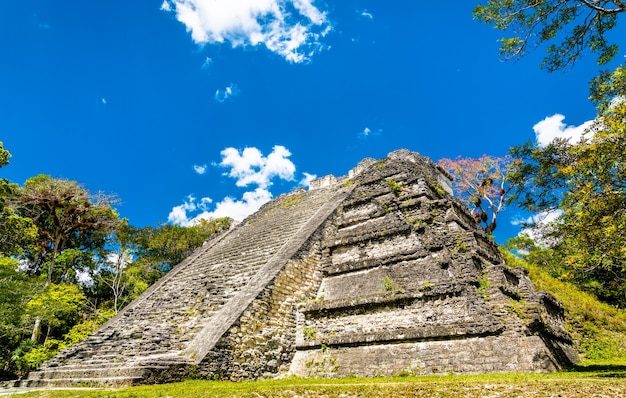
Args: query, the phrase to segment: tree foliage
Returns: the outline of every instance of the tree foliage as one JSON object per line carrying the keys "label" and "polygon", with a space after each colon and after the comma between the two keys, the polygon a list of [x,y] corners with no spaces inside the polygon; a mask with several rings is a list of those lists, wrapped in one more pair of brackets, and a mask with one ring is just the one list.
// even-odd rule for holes
{"label": "tree foliage", "polygon": [[60,284],[49,284],[44,290],[36,294],[32,298],[26,305],[26,318],[32,320],[36,319],[41,319],[43,324],[46,328],[46,336],[44,342],[51,333],[56,336],[60,336],[66,333],[76,324],[79,322],[81,311],[86,304],[86,296],[78,285]]}
{"label": "tree foliage", "polygon": [[487,234],[491,234],[496,229],[498,214],[504,209],[511,191],[512,187],[509,183],[509,175],[515,162],[511,156],[497,157],[484,155],[479,158],[466,158],[458,157],[454,160],[446,158],[439,160],[438,164],[453,176],[453,187],[459,198],[471,209],[477,223],[483,224]]}
{"label": "tree foliage", "polygon": [[111,233],[117,224],[119,218],[112,206],[114,202],[112,197],[101,194],[93,196],[76,182],[62,179],[54,179],[46,175],[39,175],[28,180],[12,199],[11,206],[23,217],[32,219],[37,228],[38,236],[35,242],[35,249],[28,254],[30,271],[34,273],[46,272],[47,283],[65,281],[71,268],[55,269],[60,254],[67,249],[75,249],[87,252],[93,252],[103,247],[107,235]]}
{"label": "tree foliage", "polygon": [[519,204],[532,212],[559,211],[560,215],[548,232],[556,250],[561,253],[564,261],[574,279],[605,300],[626,307],[626,163],[626,85],[623,79],[626,72],[621,67],[611,74],[598,79],[592,97],[598,107],[598,116],[582,140],[575,144],[562,140],[556,140],[544,147],[529,143],[512,149],[512,155],[522,159],[512,175],[512,181],[518,190]]}
{"label": "tree foliage", "polygon": [[30,327],[23,322],[27,304],[41,287],[39,282],[18,271],[19,262],[15,259],[6,257],[0,257],[0,379],[9,377],[17,371],[15,364],[13,360],[15,354],[14,351],[21,343],[24,335],[30,332]]}
{"label": "tree foliage", "polygon": [[474,17],[485,23],[492,24],[495,28],[514,32],[512,36],[501,39],[501,54],[506,58],[515,58],[523,56],[531,49],[542,44],[551,42],[547,50],[547,54],[541,65],[549,71],[554,71],[571,66],[580,58],[586,49],[598,55],[598,64],[605,64],[615,57],[619,50],[617,45],[609,42],[606,35],[617,25],[618,15],[626,11],[626,2],[619,0],[488,0],[485,5],[479,4],[474,10]]}
{"label": "tree foliage", "polygon": [[[21,254],[25,250],[29,248],[34,241],[37,235],[37,230],[31,219],[19,216],[11,207],[7,206],[7,201],[17,192],[17,184],[11,183],[5,179],[0,179],[0,255],[8,256]],[[10,152],[5,149],[0,141],[0,168],[7,165],[11,156]]]}

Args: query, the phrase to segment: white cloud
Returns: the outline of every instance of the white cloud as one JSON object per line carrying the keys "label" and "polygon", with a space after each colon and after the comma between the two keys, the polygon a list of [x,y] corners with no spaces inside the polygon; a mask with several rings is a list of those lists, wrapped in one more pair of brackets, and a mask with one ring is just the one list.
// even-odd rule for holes
{"label": "white cloud", "polygon": [[198,44],[212,44],[228,42],[234,47],[241,47],[262,45],[283,57],[290,62],[298,63],[307,61],[316,53],[324,48],[320,41],[331,29],[326,14],[313,5],[313,0],[165,0],[161,6],[161,10],[175,13],[177,20],[185,25],[193,41]]}
{"label": "white cloud", "polygon": [[274,146],[272,152],[265,158],[257,148],[245,148],[241,153],[236,149],[231,147],[225,149],[221,152],[223,159],[219,166],[226,167],[230,167],[230,171],[226,174],[231,177],[236,179],[236,185],[240,187],[244,187],[254,183],[263,189],[271,185],[271,179],[277,177],[289,181],[294,181],[295,165],[287,158],[292,154],[283,146]]}
{"label": "white cloud", "polygon": [[374,18],[373,14],[372,14],[365,9],[366,10],[361,11],[359,15],[370,19],[371,20],[375,19]]}
{"label": "white cloud", "polygon": [[180,205],[174,207],[171,211],[168,216],[168,221],[176,224],[185,225],[189,225],[189,220],[187,216],[187,212],[191,212],[195,211],[198,207],[195,202],[195,197],[189,195],[185,201]]}
{"label": "white cloud", "polygon": [[376,136],[380,136],[384,130],[380,129],[374,131],[369,128],[370,127],[365,127],[363,131],[358,134],[358,137],[362,139],[366,139],[370,137]]}
{"label": "white cloud", "polygon": [[101,98],[101,103],[105,105],[107,104],[107,102],[106,98]]}
{"label": "white cloud", "polygon": [[540,147],[544,147],[557,138],[563,138],[574,144],[580,141],[586,130],[592,125],[593,121],[587,121],[578,126],[569,126],[562,122],[565,118],[565,116],[560,114],[555,114],[555,115],[547,117],[533,126],[537,142]]}
{"label": "white cloud", "polygon": [[239,91],[238,87],[234,84],[230,84],[230,85],[225,88],[226,89],[220,90],[221,89],[216,90],[214,97],[218,102],[222,103],[231,98],[238,95],[240,91]]}
{"label": "white cloud", "polygon": [[193,166],[194,170],[197,174],[202,175],[206,172],[207,166],[206,164],[202,165],[195,165]]}
{"label": "white cloud", "polygon": [[310,183],[317,178],[317,175],[305,172],[303,173],[304,177],[300,180],[299,184],[302,186],[309,187]]}
{"label": "white cloud", "polygon": [[202,65],[202,69],[206,69],[210,67],[210,66],[213,62],[212,58],[208,57],[206,57]]}
{"label": "white cloud", "polygon": [[[240,200],[227,196],[213,206],[213,199],[206,197],[197,200],[195,196],[189,195],[181,205],[173,207],[168,216],[168,221],[172,223],[187,226],[192,225],[202,219],[207,219],[223,217],[230,217],[236,220],[242,220],[259,209],[265,203],[274,198],[268,188],[272,185],[272,179],[277,178],[287,181],[295,181],[295,165],[288,159],[291,154],[285,147],[276,145],[268,156],[264,156],[258,148],[248,147],[241,151],[231,147],[225,149],[221,152],[222,160],[217,166],[231,169],[225,175],[235,179],[237,187],[246,187],[252,184],[258,186],[253,190],[244,192]],[[305,173],[299,184],[306,185],[312,180],[316,178],[314,174]],[[206,165],[193,167],[205,168]]]}
{"label": "white cloud", "polygon": [[162,4],[161,5],[160,10],[168,12],[173,10],[172,9],[170,3],[166,0],[164,0]]}
{"label": "white cloud", "polygon": [[556,243],[553,238],[546,236],[546,232],[549,232],[551,223],[558,222],[559,217],[563,214],[562,211],[557,209],[558,210],[546,211],[536,214],[525,219],[512,220],[512,225],[525,226],[531,225],[530,227],[526,227],[521,230],[519,235],[526,234],[538,244],[547,247],[551,247]]}
{"label": "white cloud", "polygon": [[[168,222],[184,226],[194,225],[202,219],[208,220],[223,217],[229,217],[240,221],[256,211],[264,204],[271,200],[274,196],[266,189],[258,188],[253,191],[245,192],[242,196],[242,200],[237,200],[231,197],[227,197],[216,204],[214,210],[209,210],[208,205],[213,202],[211,198],[205,197],[198,203],[194,197],[190,195],[181,205],[174,207],[168,216]],[[200,211],[200,213],[193,215],[195,211]]]}

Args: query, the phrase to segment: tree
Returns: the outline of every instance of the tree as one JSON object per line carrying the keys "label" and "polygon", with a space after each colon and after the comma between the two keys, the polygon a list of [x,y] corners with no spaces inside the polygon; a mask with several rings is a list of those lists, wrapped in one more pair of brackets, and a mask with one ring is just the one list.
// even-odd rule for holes
{"label": "tree", "polygon": [[[118,221],[118,216],[111,206],[114,201],[112,197],[101,194],[91,196],[88,191],[73,181],[52,178],[46,175],[38,175],[27,180],[24,186],[18,189],[15,195],[10,198],[9,205],[19,216],[31,219],[37,228],[37,237],[34,244],[34,249],[26,254],[28,271],[34,275],[45,274],[45,287],[55,283],[77,283],[76,276],[86,268],[92,268],[94,264],[90,253],[94,253],[103,247],[106,241],[106,236],[112,232]],[[31,340],[37,340],[40,334],[42,318],[35,316]]]}
{"label": "tree", "polygon": [[26,305],[41,287],[37,281],[27,277],[24,273],[18,271],[19,261],[15,259],[6,257],[0,257],[0,379],[8,378],[14,375],[17,370],[13,359],[15,351],[23,340],[26,333],[29,333],[29,327],[25,325],[22,318],[25,314]]}
{"label": "tree", "polygon": [[[80,321],[81,314],[86,304],[86,297],[80,288],[76,285],[62,284],[50,284],[41,292],[36,294],[26,305],[26,317],[32,319],[39,319],[46,328],[45,342],[51,334],[56,337],[61,336],[66,333],[75,325]],[[33,336],[32,340],[37,340],[37,336]]]}
{"label": "tree", "polygon": [[20,216],[32,219],[39,231],[35,249],[28,254],[31,272],[38,273],[45,270],[47,283],[58,282],[68,279],[67,269],[55,269],[60,254],[66,249],[77,249],[84,252],[94,252],[104,245],[107,235],[111,233],[117,224],[119,218],[112,206],[115,202],[113,197],[102,194],[92,195],[77,183],[73,181],[52,178],[46,175],[39,175],[26,181],[24,187],[20,188],[14,197],[11,204]]}
{"label": "tree", "polygon": [[473,16],[482,22],[491,24],[497,29],[514,31],[515,36],[502,38],[500,52],[506,59],[522,57],[530,49],[546,42],[559,41],[550,45],[547,50],[547,54],[541,65],[551,72],[571,66],[579,59],[586,49],[598,55],[598,64],[605,64],[614,58],[619,49],[617,45],[609,43],[606,35],[616,26],[619,13],[626,12],[626,1],[618,0],[488,0],[484,6],[480,4],[474,9]]}
{"label": "tree", "polygon": [[[8,256],[21,254],[31,246],[37,235],[37,230],[31,219],[18,216],[12,207],[7,206],[7,201],[17,192],[17,184],[14,184],[5,179],[0,179],[0,255]],[[10,152],[3,148],[3,143],[0,141],[0,168],[7,165],[11,156]]]}
{"label": "tree", "polygon": [[459,197],[468,207],[472,208],[472,214],[478,224],[484,223],[486,233],[491,234],[496,228],[498,214],[504,209],[511,191],[512,187],[509,183],[509,175],[515,162],[511,156],[497,157],[485,155],[477,159],[459,157],[455,160],[446,158],[439,160],[438,164],[453,176],[453,187]]}
{"label": "tree", "polygon": [[555,248],[563,254],[563,259],[572,274],[572,279],[593,292],[602,299],[621,306],[626,306],[626,163],[626,88],[624,67],[619,67],[611,74],[599,77],[592,86],[592,100],[597,104],[598,116],[581,141],[575,144],[562,140],[556,140],[544,147],[529,143],[512,149],[512,155],[521,159],[511,176],[512,184],[518,189],[519,205],[533,212],[560,211],[560,217],[552,224],[550,232]]}

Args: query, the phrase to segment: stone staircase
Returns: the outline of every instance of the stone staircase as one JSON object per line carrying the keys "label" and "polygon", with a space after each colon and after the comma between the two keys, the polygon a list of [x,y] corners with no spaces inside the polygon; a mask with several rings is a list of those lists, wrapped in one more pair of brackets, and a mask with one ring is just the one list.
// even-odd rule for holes
{"label": "stone staircase", "polygon": [[[218,316],[238,296],[255,296],[259,291],[250,292],[250,286],[258,285],[259,272],[273,260],[275,272],[289,259],[284,252],[286,247],[294,246],[292,251],[303,243],[289,243],[303,227],[316,228],[336,206],[331,199],[339,192],[335,189],[299,190],[266,204],[256,213],[228,232],[208,242],[193,255],[171,271],[135,301],[95,333],[80,343],[63,351],[42,366],[39,371],[31,372],[26,379],[18,382],[18,386],[88,385],[123,385],[178,380],[212,348],[205,340],[197,337],[206,329],[215,330],[215,322],[222,334],[231,326]],[[325,213],[315,218],[321,208]],[[244,312],[245,307],[234,311]],[[265,286],[257,286],[258,291]]]}

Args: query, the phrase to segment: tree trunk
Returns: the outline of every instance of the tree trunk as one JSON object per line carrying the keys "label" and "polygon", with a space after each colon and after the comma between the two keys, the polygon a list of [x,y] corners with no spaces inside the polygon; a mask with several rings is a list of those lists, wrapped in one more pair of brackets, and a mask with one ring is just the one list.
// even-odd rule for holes
{"label": "tree trunk", "polygon": [[57,239],[54,243],[54,247],[51,256],[48,269],[47,281],[46,286],[52,282],[53,269],[55,264],[56,257],[59,243],[58,241],[60,239]]}
{"label": "tree trunk", "polygon": [[38,317],[37,317],[34,325],[31,337],[31,340],[36,341],[38,340],[40,334],[41,328],[41,319]]}

